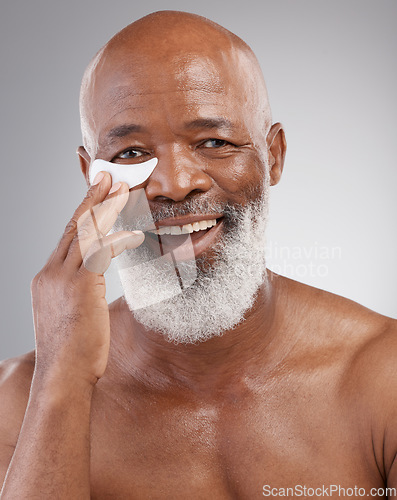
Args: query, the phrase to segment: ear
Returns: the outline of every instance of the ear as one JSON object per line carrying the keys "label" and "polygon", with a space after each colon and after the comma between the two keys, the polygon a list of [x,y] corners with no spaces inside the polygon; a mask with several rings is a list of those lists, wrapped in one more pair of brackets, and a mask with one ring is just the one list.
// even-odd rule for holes
{"label": "ear", "polygon": [[281,123],[274,123],[272,126],[267,136],[268,156],[270,171],[270,184],[275,185],[278,183],[281,177],[283,169],[287,146],[283,127]]}
{"label": "ear", "polygon": [[80,146],[76,151],[79,156],[80,166],[82,172],[86,180],[87,185],[88,187],[90,186],[89,177],[89,168],[91,161],[91,159],[89,155],[83,146]]}

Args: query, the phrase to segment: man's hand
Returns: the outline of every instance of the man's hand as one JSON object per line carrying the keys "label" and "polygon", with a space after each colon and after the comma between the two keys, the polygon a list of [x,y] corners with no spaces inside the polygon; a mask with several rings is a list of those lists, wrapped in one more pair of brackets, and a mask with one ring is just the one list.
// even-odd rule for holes
{"label": "man's hand", "polygon": [[[107,173],[103,173],[102,179],[90,188],[87,195],[68,224],[59,244],[44,267],[32,281],[33,312],[36,337],[36,362],[29,400],[15,450],[1,492],[1,499],[40,498],[90,498],[90,414],[94,385],[103,374],[107,363],[110,339],[109,312],[105,297],[105,280],[103,274],[109,265],[112,258],[127,248],[135,248],[142,243],[144,236],[142,232],[119,232],[106,236],[126,203],[129,195],[128,184],[115,184],[109,192],[112,177]],[[0,464],[3,471],[7,468],[7,464]],[[9,453],[3,452],[0,456],[8,457]],[[6,448],[6,436],[2,436]]]}
{"label": "man's hand", "polygon": [[141,231],[133,232],[122,231],[106,236],[128,199],[129,193],[127,183],[117,183],[110,190],[111,178],[107,172],[100,172],[95,180],[96,184],[91,186],[85,198],[70,220],[58,245],[45,266],[33,279],[31,288],[36,339],[36,378],[47,377],[60,379],[66,374],[72,373],[81,380],[95,384],[105,371],[108,356],[110,333],[108,305],[105,298],[105,280],[103,275],[112,259],[127,248],[135,248],[143,242],[144,236]]}

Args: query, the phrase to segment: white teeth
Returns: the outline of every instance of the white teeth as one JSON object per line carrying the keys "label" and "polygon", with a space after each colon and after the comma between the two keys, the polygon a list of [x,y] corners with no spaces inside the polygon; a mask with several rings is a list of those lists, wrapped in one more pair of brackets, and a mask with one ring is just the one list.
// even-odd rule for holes
{"label": "white teeth", "polygon": [[181,228],[178,226],[171,226],[171,235],[178,235],[182,234]]}
{"label": "white teeth", "polygon": [[216,219],[211,219],[213,220],[208,220],[196,222],[192,224],[186,224],[182,226],[164,226],[158,229],[150,231],[151,233],[159,235],[169,234],[174,235],[188,234],[202,230],[212,227],[216,225]]}

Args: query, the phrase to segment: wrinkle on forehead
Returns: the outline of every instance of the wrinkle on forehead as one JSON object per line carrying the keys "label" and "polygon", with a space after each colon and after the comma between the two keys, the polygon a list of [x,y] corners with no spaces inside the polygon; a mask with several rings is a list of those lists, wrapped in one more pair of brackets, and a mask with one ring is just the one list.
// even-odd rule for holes
{"label": "wrinkle on forehead", "polygon": [[[146,78],[146,84],[144,90],[133,84],[139,79],[145,78],[145,68],[142,67],[135,71],[131,71],[127,77],[125,71],[121,72],[114,76],[115,85],[106,85],[103,91],[103,97],[111,102],[116,100],[125,99],[134,96],[147,96],[165,93],[185,92],[220,93],[224,93],[226,89],[223,79],[219,77],[217,70],[217,65],[209,58],[203,59],[196,56],[192,56],[182,60],[174,58],[174,61],[167,65],[168,71],[160,67],[155,79],[150,79]],[[176,89],[166,83],[170,79],[172,83],[176,83]]]}
{"label": "wrinkle on forehead", "polygon": [[[250,106],[262,123],[263,131],[266,135],[271,125],[271,115],[265,83],[258,63],[251,49],[238,37],[224,28],[200,16],[179,12],[164,11],[152,14],[133,23],[117,34],[101,49],[88,66],[83,78],[80,97],[81,122],[84,144],[89,153],[96,145],[95,132],[98,128],[95,107],[111,104],[112,112],[122,110],[126,99],[132,96],[148,95],[166,91],[173,92],[195,92],[199,94],[218,93],[238,97],[240,106]],[[174,86],[168,84],[172,80]],[[145,82],[143,90],[141,82]],[[139,81],[139,85],[133,85]]]}

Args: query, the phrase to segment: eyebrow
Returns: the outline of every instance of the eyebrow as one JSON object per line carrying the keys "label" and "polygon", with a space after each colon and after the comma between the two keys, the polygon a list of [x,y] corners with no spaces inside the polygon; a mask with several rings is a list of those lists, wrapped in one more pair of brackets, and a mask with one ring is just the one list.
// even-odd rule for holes
{"label": "eyebrow", "polygon": [[189,130],[196,129],[234,129],[232,122],[227,119],[223,118],[201,118],[185,123],[185,128]]}
{"label": "eyebrow", "polygon": [[126,124],[114,128],[109,131],[105,136],[109,139],[118,138],[122,138],[127,136],[133,133],[142,132],[146,131],[147,130],[143,127],[137,124]]}
{"label": "eyebrow", "polygon": [[[202,129],[207,129],[211,130],[216,129],[233,129],[233,124],[228,119],[222,118],[201,118],[185,123],[184,126],[187,130]],[[146,132],[147,129],[137,124],[132,123],[118,126],[113,128],[106,134],[106,138],[110,140],[117,138],[122,138],[134,133],[142,132]]]}

